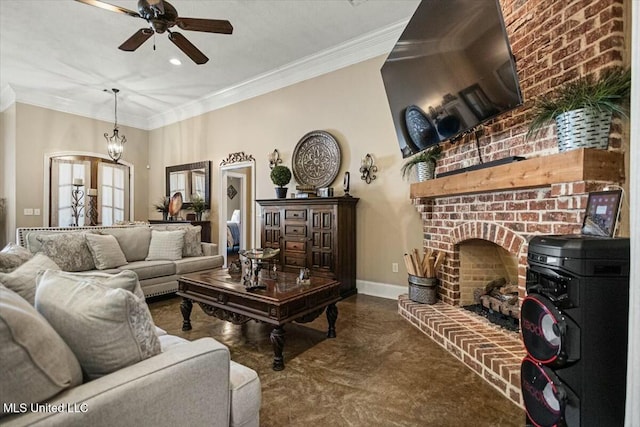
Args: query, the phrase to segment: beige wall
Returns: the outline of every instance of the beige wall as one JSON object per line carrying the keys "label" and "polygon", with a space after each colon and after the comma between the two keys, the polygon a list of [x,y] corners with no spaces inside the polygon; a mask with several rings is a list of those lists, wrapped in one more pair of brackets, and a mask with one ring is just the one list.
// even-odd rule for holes
{"label": "beige wall", "polygon": [[[285,165],[291,167],[291,156],[296,144],[305,133],[314,130],[325,130],[336,136],[342,151],[342,164],[338,177],[333,184],[336,195],[342,195],[342,177],[345,171],[350,171],[352,178],[351,195],[360,198],[357,216],[357,279],[381,283],[406,284],[406,276],[401,255],[413,247],[422,248],[422,231],[420,217],[409,200],[409,183],[403,182],[399,172],[402,162],[380,73],[384,57],[379,57],[184,121],[151,131],[149,142],[149,160],[150,168],[149,193],[151,198],[164,194],[164,170],[166,166],[205,160],[213,160],[212,183],[212,229],[217,236],[217,216],[219,189],[217,166],[229,153],[243,151],[256,159],[256,190],[258,199],[274,197],[274,187],[269,178],[270,171],[267,156],[275,148],[279,149]],[[360,180],[358,171],[361,158],[368,152],[373,155],[379,169],[378,178],[369,185]],[[392,262],[399,263],[400,273],[391,273]],[[290,191],[295,191],[295,182],[289,184]]]}
{"label": "beige wall", "polygon": [[0,173],[0,198],[5,198],[5,210],[3,214],[3,218],[0,222],[0,246],[4,247],[5,244],[15,240],[15,212],[11,209],[15,204],[15,197],[16,191],[15,180],[9,178],[15,174],[16,166],[15,158],[16,144],[16,107],[14,103],[0,114],[0,164],[2,167],[2,173]]}
{"label": "beige wall", "polygon": [[[11,206],[15,213],[17,227],[32,226],[42,226],[45,220],[44,215],[36,216],[23,216],[24,208],[39,208],[43,215],[45,211],[43,190],[45,171],[44,160],[46,155],[58,152],[71,152],[75,151],[89,153],[106,154],[106,142],[102,134],[111,131],[114,124],[25,104],[16,103],[16,148],[15,163],[17,167],[14,175],[16,186],[16,204]],[[135,198],[134,207],[135,219],[140,220],[146,219],[150,206],[147,190],[148,186],[148,172],[146,167],[148,160],[148,131],[120,126],[120,133],[126,135],[127,141],[122,159],[134,165],[134,190]],[[5,173],[5,179],[9,179]]]}

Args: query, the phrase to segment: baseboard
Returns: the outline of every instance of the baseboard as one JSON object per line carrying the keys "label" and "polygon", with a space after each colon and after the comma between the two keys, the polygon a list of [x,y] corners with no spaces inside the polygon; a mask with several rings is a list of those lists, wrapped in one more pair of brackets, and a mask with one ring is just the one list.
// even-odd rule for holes
{"label": "baseboard", "polygon": [[389,299],[397,299],[399,295],[408,293],[408,287],[394,284],[390,284],[375,282],[360,280],[356,280],[356,284],[358,291],[358,293],[366,295],[379,297]]}

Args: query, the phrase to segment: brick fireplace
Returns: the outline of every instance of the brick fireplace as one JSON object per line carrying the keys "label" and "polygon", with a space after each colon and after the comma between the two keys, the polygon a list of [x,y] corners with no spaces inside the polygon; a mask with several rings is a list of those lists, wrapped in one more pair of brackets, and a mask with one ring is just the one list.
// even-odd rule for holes
{"label": "brick fireplace", "polygon": [[613,121],[609,150],[576,150],[558,155],[553,127],[534,140],[527,140],[528,113],[533,99],[565,81],[615,65],[622,65],[624,44],[624,9],[622,0],[592,0],[557,2],[541,0],[500,0],[519,75],[525,106],[487,124],[478,139],[473,135],[454,145],[445,145],[443,158],[438,163],[436,173],[451,171],[479,163],[480,155],[485,162],[512,156],[525,156],[525,161],[443,177],[411,185],[411,199],[423,220],[424,247],[443,251],[448,255],[439,274],[439,303],[432,305],[414,303],[405,296],[399,297],[399,313],[429,337],[437,342],[516,404],[521,405],[519,367],[524,351],[519,335],[499,329],[480,317],[460,308],[468,299],[469,287],[476,287],[474,276],[462,267],[466,255],[461,256],[461,247],[482,242],[499,247],[498,256],[514,259],[513,272],[521,301],[525,291],[528,241],[535,235],[572,234],[579,232],[589,192],[624,182],[624,159],[621,150],[624,130],[621,121]]}

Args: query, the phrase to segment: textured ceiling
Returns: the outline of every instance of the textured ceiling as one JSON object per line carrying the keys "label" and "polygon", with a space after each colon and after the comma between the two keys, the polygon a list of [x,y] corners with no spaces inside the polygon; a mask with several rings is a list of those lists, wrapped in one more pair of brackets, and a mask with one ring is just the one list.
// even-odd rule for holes
{"label": "textured ceiling", "polygon": [[[139,29],[147,26],[144,20],[108,11],[70,0],[0,0],[0,87],[5,98],[12,92],[18,101],[110,120],[113,115],[113,96],[102,89],[119,88],[118,116],[121,123],[150,128],[181,118],[181,109],[195,114],[225,103],[218,100],[240,88],[277,75],[299,80],[360,60],[358,52],[366,56],[388,52],[418,4],[419,0],[377,0],[359,1],[337,0],[215,0],[171,0],[181,17],[227,19],[235,27],[232,36],[178,30],[211,59],[204,65],[193,64],[163,33],[152,37],[135,52],[125,52],[116,48]],[[136,0],[109,2],[136,11]],[[175,66],[168,63],[171,58],[179,58],[183,65]],[[264,85],[262,92],[275,87]]]}

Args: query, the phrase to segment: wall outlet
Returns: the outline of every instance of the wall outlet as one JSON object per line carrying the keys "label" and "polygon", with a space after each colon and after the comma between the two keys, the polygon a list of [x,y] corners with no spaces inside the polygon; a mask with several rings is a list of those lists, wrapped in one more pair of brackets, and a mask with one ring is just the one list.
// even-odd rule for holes
{"label": "wall outlet", "polygon": [[31,208],[25,208],[24,211],[24,215],[27,216],[32,216],[33,214],[33,209]]}
{"label": "wall outlet", "polygon": [[41,213],[40,209],[36,208],[35,208],[33,212],[34,215],[37,216],[41,215]]}
{"label": "wall outlet", "polygon": [[398,263],[392,263],[392,272],[394,273],[398,273]]}

